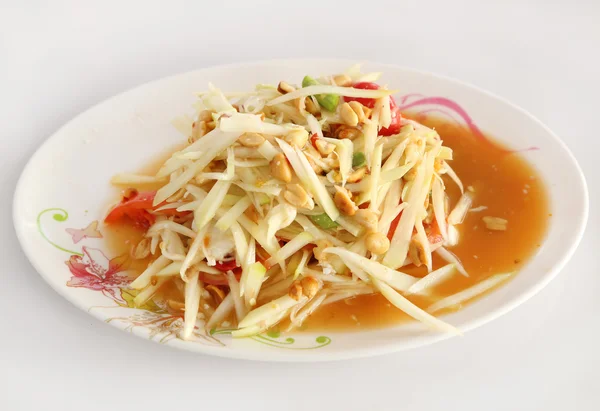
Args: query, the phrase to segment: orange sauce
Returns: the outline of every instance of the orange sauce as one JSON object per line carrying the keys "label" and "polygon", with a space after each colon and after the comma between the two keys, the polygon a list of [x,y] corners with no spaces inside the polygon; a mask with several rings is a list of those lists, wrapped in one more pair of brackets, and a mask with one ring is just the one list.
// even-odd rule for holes
{"label": "orange sauce", "polygon": [[[453,149],[453,160],[448,162],[461,180],[465,188],[472,186],[475,191],[473,207],[486,206],[486,210],[479,212],[470,212],[463,223],[457,226],[460,236],[459,245],[448,249],[458,256],[469,274],[468,278],[458,274],[431,290],[434,297],[410,296],[410,300],[421,308],[425,308],[436,300],[463,290],[495,274],[518,271],[536,251],[543,240],[549,220],[548,202],[544,183],[536,172],[519,154],[506,152],[504,147],[487,137],[492,143],[479,140],[466,128],[437,118],[419,117],[419,122],[437,130],[445,145]],[[360,296],[331,304],[317,311],[306,320],[304,329],[311,330],[335,329],[342,330],[386,326],[409,320],[408,316],[393,306],[381,294]],[[504,231],[488,231],[482,220],[483,215],[508,219],[508,229]],[[459,188],[449,177],[443,176],[452,209],[461,195]],[[424,268],[413,267],[403,271],[421,278],[427,274]],[[434,269],[448,264],[434,255]]]}
{"label": "orange sauce", "polygon": [[[543,240],[550,216],[545,186],[537,172],[518,153],[510,153],[488,136],[488,141],[480,140],[464,127],[432,117],[418,117],[419,122],[436,129],[447,147],[453,148],[453,159],[449,163],[461,180],[465,188],[470,187],[475,191],[473,207],[486,206],[486,210],[478,212],[469,212],[464,222],[457,226],[460,234],[460,240],[457,246],[450,248],[460,259],[470,276],[464,277],[457,273],[449,280],[434,288],[431,297],[411,296],[410,300],[420,307],[425,308],[437,299],[453,294],[473,285],[495,274],[518,271],[533,256]],[[307,319],[302,329],[311,331],[322,330],[347,330],[382,327],[409,320],[408,316],[393,306],[381,294],[360,296],[331,304],[319,309]],[[109,245],[115,254],[127,252],[142,239],[143,233],[125,224],[104,227]],[[500,217],[508,220],[508,229],[504,231],[488,231],[481,218],[485,216]],[[451,207],[455,205],[461,194],[456,184],[448,176],[443,176]],[[171,282],[160,291],[160,297],[182,301],[182,296],[176,285]],[[427,274],[425,267],[403,269],[401,270],[421,278]],[[163,162],[163,157],[142,171],[153,174]],[[143,260],[135,263],[132,269],[140,273],[150,260]],[[434,269],[446,264],[434,254]],[[156,189],[147,185],[138,189]]]}

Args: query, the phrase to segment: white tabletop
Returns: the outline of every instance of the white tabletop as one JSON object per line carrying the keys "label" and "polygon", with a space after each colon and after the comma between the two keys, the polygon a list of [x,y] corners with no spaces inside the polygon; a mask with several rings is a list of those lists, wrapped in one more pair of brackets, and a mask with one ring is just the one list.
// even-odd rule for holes
{"label": "white tabletop", "polygon": [[[0,335],[0,410],[38,410],[59,404],[62,410],[153,409],[259,409],[430,410],[598,410],[600,370],[600,290],[598,186],[598,105],[600,61],[600,3],[596,0],[544,1],[505,1],[493,6],[484,1],[387,1],[333,2],[304,0],[274,7],[261,0],[235,2],[230,0],[205,5],[200,1],[166,7],[154,6],[150,1],[89,7],[80,2],[53,1],[0,7],[0,110],[2,119],[0,177],[1,257],[4,281],[0,287],[0,312],[4,313]],[[339,57],[394,63],[440,73],[473,83],[515,102],[541,119],[562,137],[584,168],[591,194],[591,215],[583,242],[561,275],[533,299],[507,315],[467,335],[421,349],[361,360],[313,364],[271,364],[221,359],[181,352],[135,338],[100,322],[63,300],[38,276],[21,251],[12,228],[11,200],[17,179],[28,158],[45,138],[73,116],[110,96],[144,82],[175,73],[222,63],[284,57]]]}

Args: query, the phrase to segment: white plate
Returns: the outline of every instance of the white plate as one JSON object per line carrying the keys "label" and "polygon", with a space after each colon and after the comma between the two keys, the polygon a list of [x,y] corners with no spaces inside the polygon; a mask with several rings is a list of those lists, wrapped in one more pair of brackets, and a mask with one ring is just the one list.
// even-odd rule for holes
{"label": "white plate", "polygon": [[[445,339],[447,335],[432,332],[417,323],[383,329],[355,332],[330,332],[319,334],[264,335],[251,339],[233,340],[226,334],[215,335],[213,339],[200,336],[195,341],[185,342],[174,337],[181,326],[181,320],[167,315],[127,307],[128,293],[126,283],[114,262],[109,264],[106,247],[91,223],[102,220],[108,199],[115,193],[107,182],[115,172],[135,170],[183,139],[170,124],[172,117],[191,112],[190,106],[195,97],[192,92],[205,89],[209,80],[227,91],[247,90],[257,83],[275,83],[282,79],[299,81],[305,74],[334,73],[347,68],[352,61],[320,60],[284,60],[222,66],[181,74],[146,84],[107,100],[75,118],[47,140],[27,164],[17,187],[14,200],[14,222],[19,239],[28,258],[43,277],[57,292],[88,313],[119,328],[170,346],[219,356],[272,361],[332,360],[375,355],[424,345]],[[469,85],[434,75],[382,64],[366,64],[364,70],[385,72],[381,82],[403,90],[396,98],[401,108],[417,111],[435,109],[461,122],[488,132],[513,149],[539,148],[521,154],[540,171],[549,189],[552,218],[546,239],[536,255],[514,280],[459,312],[445,316],[445,320],[466,331],[492,320],[514,308],[536,293],[556,275],[572,255],[582,235],[588,215],[588,196],[584,178],[576,161],[563,143],[549,129],[523,110],[497,97]]]}

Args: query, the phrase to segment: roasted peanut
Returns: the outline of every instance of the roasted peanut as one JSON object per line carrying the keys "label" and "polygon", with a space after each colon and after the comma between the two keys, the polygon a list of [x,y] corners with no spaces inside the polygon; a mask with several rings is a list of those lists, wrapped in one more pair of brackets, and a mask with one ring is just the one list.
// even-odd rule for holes
{"label": "roasted peanut", "polygon": [[333,246],[333,244],[327,240],[320,239],[315,242],[316,246],[317,247],[313,248],[313,253],[315,258],[320,261],[326,259],[326,254],[322,253],[325,249]]}
{"label": "roasted peanut", "polygon": [[315,145],[317,149],[320,153],[321,155],[326,156],[332,153],[335,149],[335,145],[325,141],[322,139],[316,139],[315,141]]}
{"label": "roasted peanut", "polygon": [[333,76],[333,82],[338,86],[344,87],[348,87],[352,85],[352,81],[351,77],[345,74],[341,74]]}
{"label": "roasted peanut", "polygon": [[424,247],[416,238],[413,238],[410,243],[409,248],[408,255],[414,265],[418,267],[428,262]]}
{"label": "roasted peanut", "polygon": [[346,189],[338,186],[334,186],[336,190],[334,197],[334,202],[337,208],[344,214],[350,216],[355,215],[357,208],[353,201],[351,199],[352,194]]}
{"label": "roasted peanut", "polygon": [[328,167],[332,169],[336,169],[340,167],[339,160],[339,158],[330,154],[327,158],[323,158],[322,160]]}
{"label": "roasted peanut", "polygon": [[300,299],[303,295],[303,291],[302,286],[300,281],[295,281],[297,282],[292,283],[288,292],[288,295],[292,298],[297,301],[301,300]]}
{"label": "roasted peanut", "polygon": [[294,107],[301,113],[304,113],[306,110],[306,98],[298,98],[293,100]]}
{"label": "roasted peanut", "polygon": [[380,255],[386,253],[390,246],[390,242],[388,238],[384,234],[377,232],[371,232],[366,236],[365,241],[366,246],[367,250],[374,254]]}
{"label": "roasted peanut", "polygon": [[214,111],[210,110],[204,110],[199,113],[198,118],[199,121],[204,121],[208,123],[209,122],[213,121],[213,116]]}
{"label": "roasted peanut", "polygon": [[315,116],[319,115],[320,114],[320,110],[318,104],[314,104],[316,103],[310,97],[306,97],[305,100],[305,107],[306,111]]}
{"label": "roasted peanut", "polygon": [[276,178],[284,182],[289,183],[292,179],[292,169],[289,164],[286,157],[283,153],[279,153],[273,157],[269,164],[271,174]]}
{"label": "roasted peanut", "polygon": [[340,108],[340,117],[343,123],[344,123],[349,126],[353,127],[357,125],[359,121],[359,119],[356,113],[351,106],[347,103],[343,103]]}
{"label": "roasted peanut", "polygon": [[304,147],[308,140],[308,132],[303,128],[301,129],[293,130],[289,133],[282,138],[291,145],[300,148]]}
{"label": "roasted peanut", "polygon": [[369,231],[376,231],[378,224],[378,218],[376,214],[372,211],[367,209],[360,209],[356,211],[354,218],[360,225],[364,227]]}
{"label": "roasted peanut", "polygon": [[287,184],[283,196],[285,200],[292,205],[296,207],[302,207],[306,205],[309,201],[309,196],[302,186],[298,184]]}
{"label": "roasted peanut", "polygon": [[337,171],[333,171],[332,176],[334,182],[338,183],[342,183],[342,178],[341,174]]}
{"label": "roasted peanut", "polygon": [[367,169],[366,167],[362,167],[354,171],[348,176],[347,181],[349,183],[354,183],[360,181],[366,174]]}
{"label": "roasted peanut", "polygon": [[193,123],[192,128],[192,133],[190,137],[188,139],[188,143],[191,144],[193,143],[206,134],[210,131],[206,121],[198,121]]}
{"label": "roasted peanut", "polygon": [[247,147],[254,148],[258,147],[265,142],[265,138],[261,135],[257,133],[249,132],[243,134],[238,138],[238,142],[244,146]]}
{"label": "roasted peanut", "polygon": [[303,277],[301,281],[302,293],[309,298],[312,298],[318,291],[320,287],[320,283],[313,277],[312,276]]}
{"label": "roasted peanut", "polygon": [[352,101],[348,103],[347,103],[352,109],[357,116],[358,120],[358,124],[363,122],[368,118],[365,114],[365,110],[363,109],[367,108],[357,101]]}
{"label": "roasted peanut", "polygon": [[278,86],[277,90],[282,94],[286,94],[295,91],[295,88],[286,82],[285,81],[281,81]]}
{"label": "roasted peanut", "polygon": [[344,125],[338,127],[335,132],[334,135],[335,135],[340,139],[349,138],[347,139],[353,140],[357,138],[362,134],[361,131],[355,128]]}

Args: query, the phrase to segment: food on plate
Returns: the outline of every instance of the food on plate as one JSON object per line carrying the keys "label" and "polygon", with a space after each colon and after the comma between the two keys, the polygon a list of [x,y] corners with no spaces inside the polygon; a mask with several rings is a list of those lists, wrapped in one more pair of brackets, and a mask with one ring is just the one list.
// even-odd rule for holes
{"label": "food on plate", "polygon": [[[172,122],[187,138],[187,144],[170,155],[152,174],[117,174],[111,183],[125,188],[120,202],[111,208],[105,219],[106,226],[128,234],[115,237],[122,247],[127,246],[141,273],[130,284],[137,291],[134,304],[141,306],[151,299],[184,318],[183,339],[189,339],[194,329],[231,328],[233,337],[249,337],[279,325],[286,330],[302,328],[315,317],[331,323],[336,315],[361,323],[354,311],[371,310],[371,318],[384,318],[390,310],[398,311],[442,332],[460,332],[434,315],[458,307],[510,278],[544,235],[545,200],[542,183],[521,159],[489,142],[476,141],[465,128],[440,122],[429,128],[426,121],[401,112],[391,89],[378,81],[379,73],[362,73],[354,67],[345,73],[317,78],[307,75],[296,84],[281,81],[278,85],[257,85],[252,91],[227,94],[210,84],[208,91],[198,94],[194,117],[182,116]],[[499,264],[488,262],[496,258],[484,249],[479,267],[474,242],[500,247],[508,241],[521,248],[504,246],[513,255],[497,251]],[[495,160],[513,174],[500,179],[484,167]],[[528,187],[511,207],[506,196],[525,179]],[[537,217],[526,234],[520,223],[534,213]],[[444,142],[446,127],[460,156]],[[497,266],[508,270],[491,270]]]}

